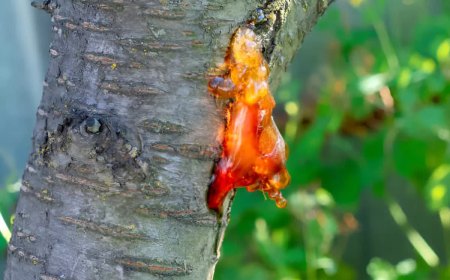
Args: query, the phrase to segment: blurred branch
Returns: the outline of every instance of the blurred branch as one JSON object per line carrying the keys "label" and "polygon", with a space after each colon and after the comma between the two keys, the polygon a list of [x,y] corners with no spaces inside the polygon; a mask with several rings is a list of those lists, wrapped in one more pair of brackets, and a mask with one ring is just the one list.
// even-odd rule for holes
{"label": "blurred branch", "polygon": [[398,70],[399,66],[399,61],[396,54],[385,25],[384,22],[378,20],[378,21],[374,22],[373,25],[376,33],[380,42],[382,50],[384,52],[391,72]]}
{"label": "blurred branch", "polygon": [[386,200],[390,214],[399,227],[402,229],[410,243],[423,260],[431,267],[436,267],[439,263],[439,258],[435,252],[420,234],[417,230],[413,228],[409,222],[405,213],[398,203],[390,196],[386,196]]}
{"label": "blurred branch", "polygon": [[306,271],[307,279],[311,280],[315,280],[317,279],[316,270],[317,254],[316,254],[314,246],[310,240],[310,237],[306,229],[305,223],[302,227],[302,231],[304,236],[304,241],[306,257]]}
{"label": "blurred branch", "polygon": [[11,237],[11,232],[8,227],[7,224],[4,219],[1,212],[0,213],[0,233],[6,241],[6,242],[10,242],[9,241]]}
{"label": "blurred branch", "polygon": [[445,244],[445,250],[447,258],[447,263],[450,264],[450,208],[446,207],[445,207],[441,209],[440,208],[439,215],[443,229],[444,240]]}

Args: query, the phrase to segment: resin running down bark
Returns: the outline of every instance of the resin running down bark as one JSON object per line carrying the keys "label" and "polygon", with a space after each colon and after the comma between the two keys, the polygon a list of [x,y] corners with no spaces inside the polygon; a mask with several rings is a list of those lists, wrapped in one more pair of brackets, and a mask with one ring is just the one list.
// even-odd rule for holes
{"label": "resin running down bark", "polygon": [[272,118],[272,111],[275,105],[275,101],[270,92],[268,83],[269,69],[267,64],[263,57],[261,45],[251,27],[240,27],[232,37],[225,59],[225,63],[217,69],[218,75],[211,78],[209,82],[209,90],[215,97],[232,100],[226,108],[226,122],[222,157],[216,166],[212,183],[209,190],[208,203],[210,208],[219,211],[226,196],[231,190],[237,187],[246,187],[248,191],[260,190],[268,194],[269,199],[275,200],[277,206],[281,208],[285,207],[287,202],[280,191],[288,185],[290,178],[285,166],[287,156],[286,152],[285,143]]}

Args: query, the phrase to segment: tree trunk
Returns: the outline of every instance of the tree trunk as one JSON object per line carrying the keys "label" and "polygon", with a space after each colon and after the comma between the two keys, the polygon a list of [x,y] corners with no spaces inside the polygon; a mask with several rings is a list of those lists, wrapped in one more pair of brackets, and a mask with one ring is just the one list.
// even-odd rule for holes
{"label": "tree trunk", "polygon": [[133,0],[49,0],[33,5],[48,11],[52,16],[54,36],[50,49],[51,60],[45,82],[43,98],[37,112],[37,121],[33,138],[33,150],[24,174],[9,251],[5,280],[41,279],[159,279],[164,277],[182,279],[212,279],[229,213],[219,216],[206,207],[206,195],[214,160],[221,154],[218,133],[223,125],[222,111],[208,93],[206,75],[215,64],[222,61],[230,36],[237,26],[249,19],[257,7],[262,7],[271,20],[259,33],[264,42],[264,51],[272,70],[272,90],[307,32],[329,4],[330,0],[274,0],[265,4],[257,0]]}

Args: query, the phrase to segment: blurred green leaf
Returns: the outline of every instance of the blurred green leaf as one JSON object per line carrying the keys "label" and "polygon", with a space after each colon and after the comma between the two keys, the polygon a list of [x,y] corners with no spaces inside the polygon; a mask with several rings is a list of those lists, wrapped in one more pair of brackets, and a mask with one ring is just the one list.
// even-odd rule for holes
{"label": "blurred green leaf", "polygon": [[397,138],[394,144],[394,148],[393,152],[394,160],[396,168],[400,174],[405,176],[410,177],[419,173],[424,173],[426,170],[426,157],[427,143],[423,141],[414,139],[401,138]]}
{"label": "blurred green leaf", "polygon": [[446,108],[442,106],[427,106],[413,113],[407,115],[407,117],[400,119],[399,122],[400,129],[412,136],[419,138],[429,137],[430,134],[434,134],[437,136],[444,131],[449,131],[450,123],[448,113]]}
{"label": "blurred green leaf", "polygon": [[367,272],[371,278],[371,279],[376,280],[396,280],[398,276],[394,266],[387,262],[379,258],[373,258],[370,262],[367,268]]}
{"label": "blurred green leaf", "polygon": [[450,207],[450,164],[446,163],[441,165],[435,169],[428,181],[425,188],[426,197],[428,205],[432,210],[438,210],[444,207]]}
{"label": "blurred green leaf", "polygon": [[355,206],[359,199],[360,193],[363,187],[359,174],[359,165],[357,162],[350,160],[343,160],[323,167],[321,174],[322,186],[331,193],[337,203],[344,206]]}

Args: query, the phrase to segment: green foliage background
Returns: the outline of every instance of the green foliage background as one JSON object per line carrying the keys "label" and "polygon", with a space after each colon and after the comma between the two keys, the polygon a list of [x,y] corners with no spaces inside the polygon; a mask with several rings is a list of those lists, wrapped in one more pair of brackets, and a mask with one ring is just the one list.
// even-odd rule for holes
{"label": "green foliage background", "polygon": [[[306,41],[277,95],[278,105],[285,112],[279,112],[278,121],[291,148],[288,166],[292,176],[292,184],[285,190],[289,203],[287,209],[278,209],[263,197],[238,191],[233,207],[230,225],[225,238],[222,258],[217,269],[216,279],[415,279],[450,279],[449,257],[450,221],[450,3],[446,1],[374,1],[353,0],[336,2],[325,14]],[[392,236],[394,245],[377,244],[375,240],[356,238],[361,235],[370,237],[375,231],[368,228],[363,213],[379,211],[374,217],[383,213],[390,220],[385,229],[378,227],[378,232],[389,231],[388,227],[395,227],[399,234]],[[421,220],[407,212],[408,204],[418,203],[426,218]],[[363,247],[369,245],[383,248],[389,261]],[[398,242],[409,247],[405,249],[392,247]],[[368,200],[377,202],[377,207],[366,206]],[[424,236],[420,230],[425,227],[431,234]],[[363,255],[367,262],[354,261]],[[404,192],[417,199],[404,198]]]}
{"label": "green foliage background", "polygon": [[[218,266],[215,279],[280,279],[284,280],[305,279],[450,279],[450,3],[446,0],[421,1],[417,0],[390,1],[382,0],[341,0],[333,4],[306,40],[304,45],[277,93],[277,121],[290,147],[289,169],[292,176],[291,186],[283,192],[289,201],[287,209],[278,209],[262,195],[239,190],[234,201],[230,224],[224,241],[222,258]],[[24,166],[23,159],[16,159],[19,163],[1,171],[0,212],[5,223],[10,226],[16,198],[19,175]],[[5,231],[0,222],[0,275],[6,248]],[[9,165],[11,155],[4,149],[0,149],[0,167]]]}

